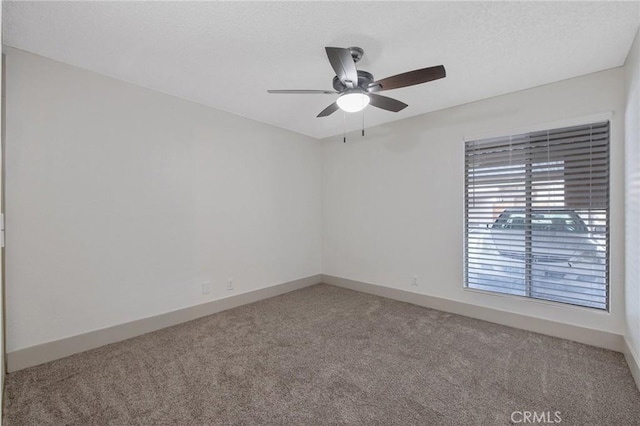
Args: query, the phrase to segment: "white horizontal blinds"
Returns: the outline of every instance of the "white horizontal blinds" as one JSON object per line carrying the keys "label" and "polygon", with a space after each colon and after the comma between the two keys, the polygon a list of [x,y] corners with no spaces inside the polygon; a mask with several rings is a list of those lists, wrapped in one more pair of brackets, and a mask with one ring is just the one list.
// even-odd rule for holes
{"label": "white horizontal blinds", "polygon": [[609,122],[591,124],[467,142],[465,173],[465,276],[467,287],[603,309],[608,309],[609,185]]}

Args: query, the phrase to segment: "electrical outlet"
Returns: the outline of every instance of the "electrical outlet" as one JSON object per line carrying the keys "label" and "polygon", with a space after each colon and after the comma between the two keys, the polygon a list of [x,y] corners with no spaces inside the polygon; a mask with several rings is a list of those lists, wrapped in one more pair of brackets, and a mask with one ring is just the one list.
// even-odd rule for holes
{"label": "electrical outlet", "polygon": [[227,290],[233,290],[233,278],[229,278],[227,282]]}
{"label": "electrical outlet", "polygon": [[203,281],[201,285],[202,287],[202,294],[209,294],[211,291],[211,283],[208,281],[204,282]]}
{"label": "electrical outlet", "polygon": [[411,285],[412,284],[414,286],[418,286],[418,276],[416,275],[414,275],[412,279]]}

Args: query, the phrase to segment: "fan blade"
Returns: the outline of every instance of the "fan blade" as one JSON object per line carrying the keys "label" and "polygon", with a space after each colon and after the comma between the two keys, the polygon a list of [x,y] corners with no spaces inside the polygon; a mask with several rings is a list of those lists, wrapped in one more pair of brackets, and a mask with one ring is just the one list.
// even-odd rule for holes
{"label": "fan blade", "polygon": [[371,93],[368,95],[370,99],[370,104],[376,107],[386,110],[394,112],[398,112],[407,107],[408,105],[402,102],[392,98]]}
{"label": "fan blade", "polygon": [[267,90],[268,93],[275,94],[336,94],[339,92],[334,91],[324,90]]}
{"label": "fan blade", "polygon": [[369,85],[369,90],[375,92],[384,90],[388,90],[400,88],[419,84],[443,78],[447,75],[443,65],[442,65],[420,69],[388,77],[374,82]]}
{"label": "fan blade", "polygon": [[317,117],[324,117],[329,115],[339,109],[339,108],[336,102],[334,102],[318,114]]}
{"label": "fan blade", "polygon": [[325,47],[326,52],[330,63],[336,74],[339,80],[349,88],[355,88],[358,84],[358,76],[356,66],[349,50],[344,48],[330,47]]}

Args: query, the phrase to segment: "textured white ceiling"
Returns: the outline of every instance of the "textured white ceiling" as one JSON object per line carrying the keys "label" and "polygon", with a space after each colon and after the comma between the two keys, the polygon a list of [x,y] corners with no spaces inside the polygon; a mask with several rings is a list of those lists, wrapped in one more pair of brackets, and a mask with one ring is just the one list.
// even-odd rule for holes
{"label": "textured white ceiling", "polygon": [[[423,67],[444,64],[447,70],[446,79],[383,93],[410,104],[406,109],[397,114],[368,107],[364,115],[366,127],[622,65],[640,22],[639,2],[94,2],[4,2],[3,43],[20,49],[311,136],[324,137],[342,133],[344,116],[341,110],[324,119],[315,116],[336,98],[332,95],[269,95],[266,89],[331,89],[332,72],[323,46],[361,46],[366,52],[358,67],[373,73],[377,79]],[[346,115],[347,130],[359,128],[363,114],[358,113]]]}

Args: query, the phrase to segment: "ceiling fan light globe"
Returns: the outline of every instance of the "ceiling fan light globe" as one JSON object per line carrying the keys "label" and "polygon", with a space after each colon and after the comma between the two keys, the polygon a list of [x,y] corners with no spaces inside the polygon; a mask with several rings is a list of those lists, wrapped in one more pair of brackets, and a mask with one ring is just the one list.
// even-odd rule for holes
{"label": "ceiling fan light globe", "polygon": [[367,94],[360,92],[346,93],[342,95],[337,99],[337,103],[340,108],[341,109],[346,112],[357,112],[362,110],[369,104],[370,100],[369,96]]}

